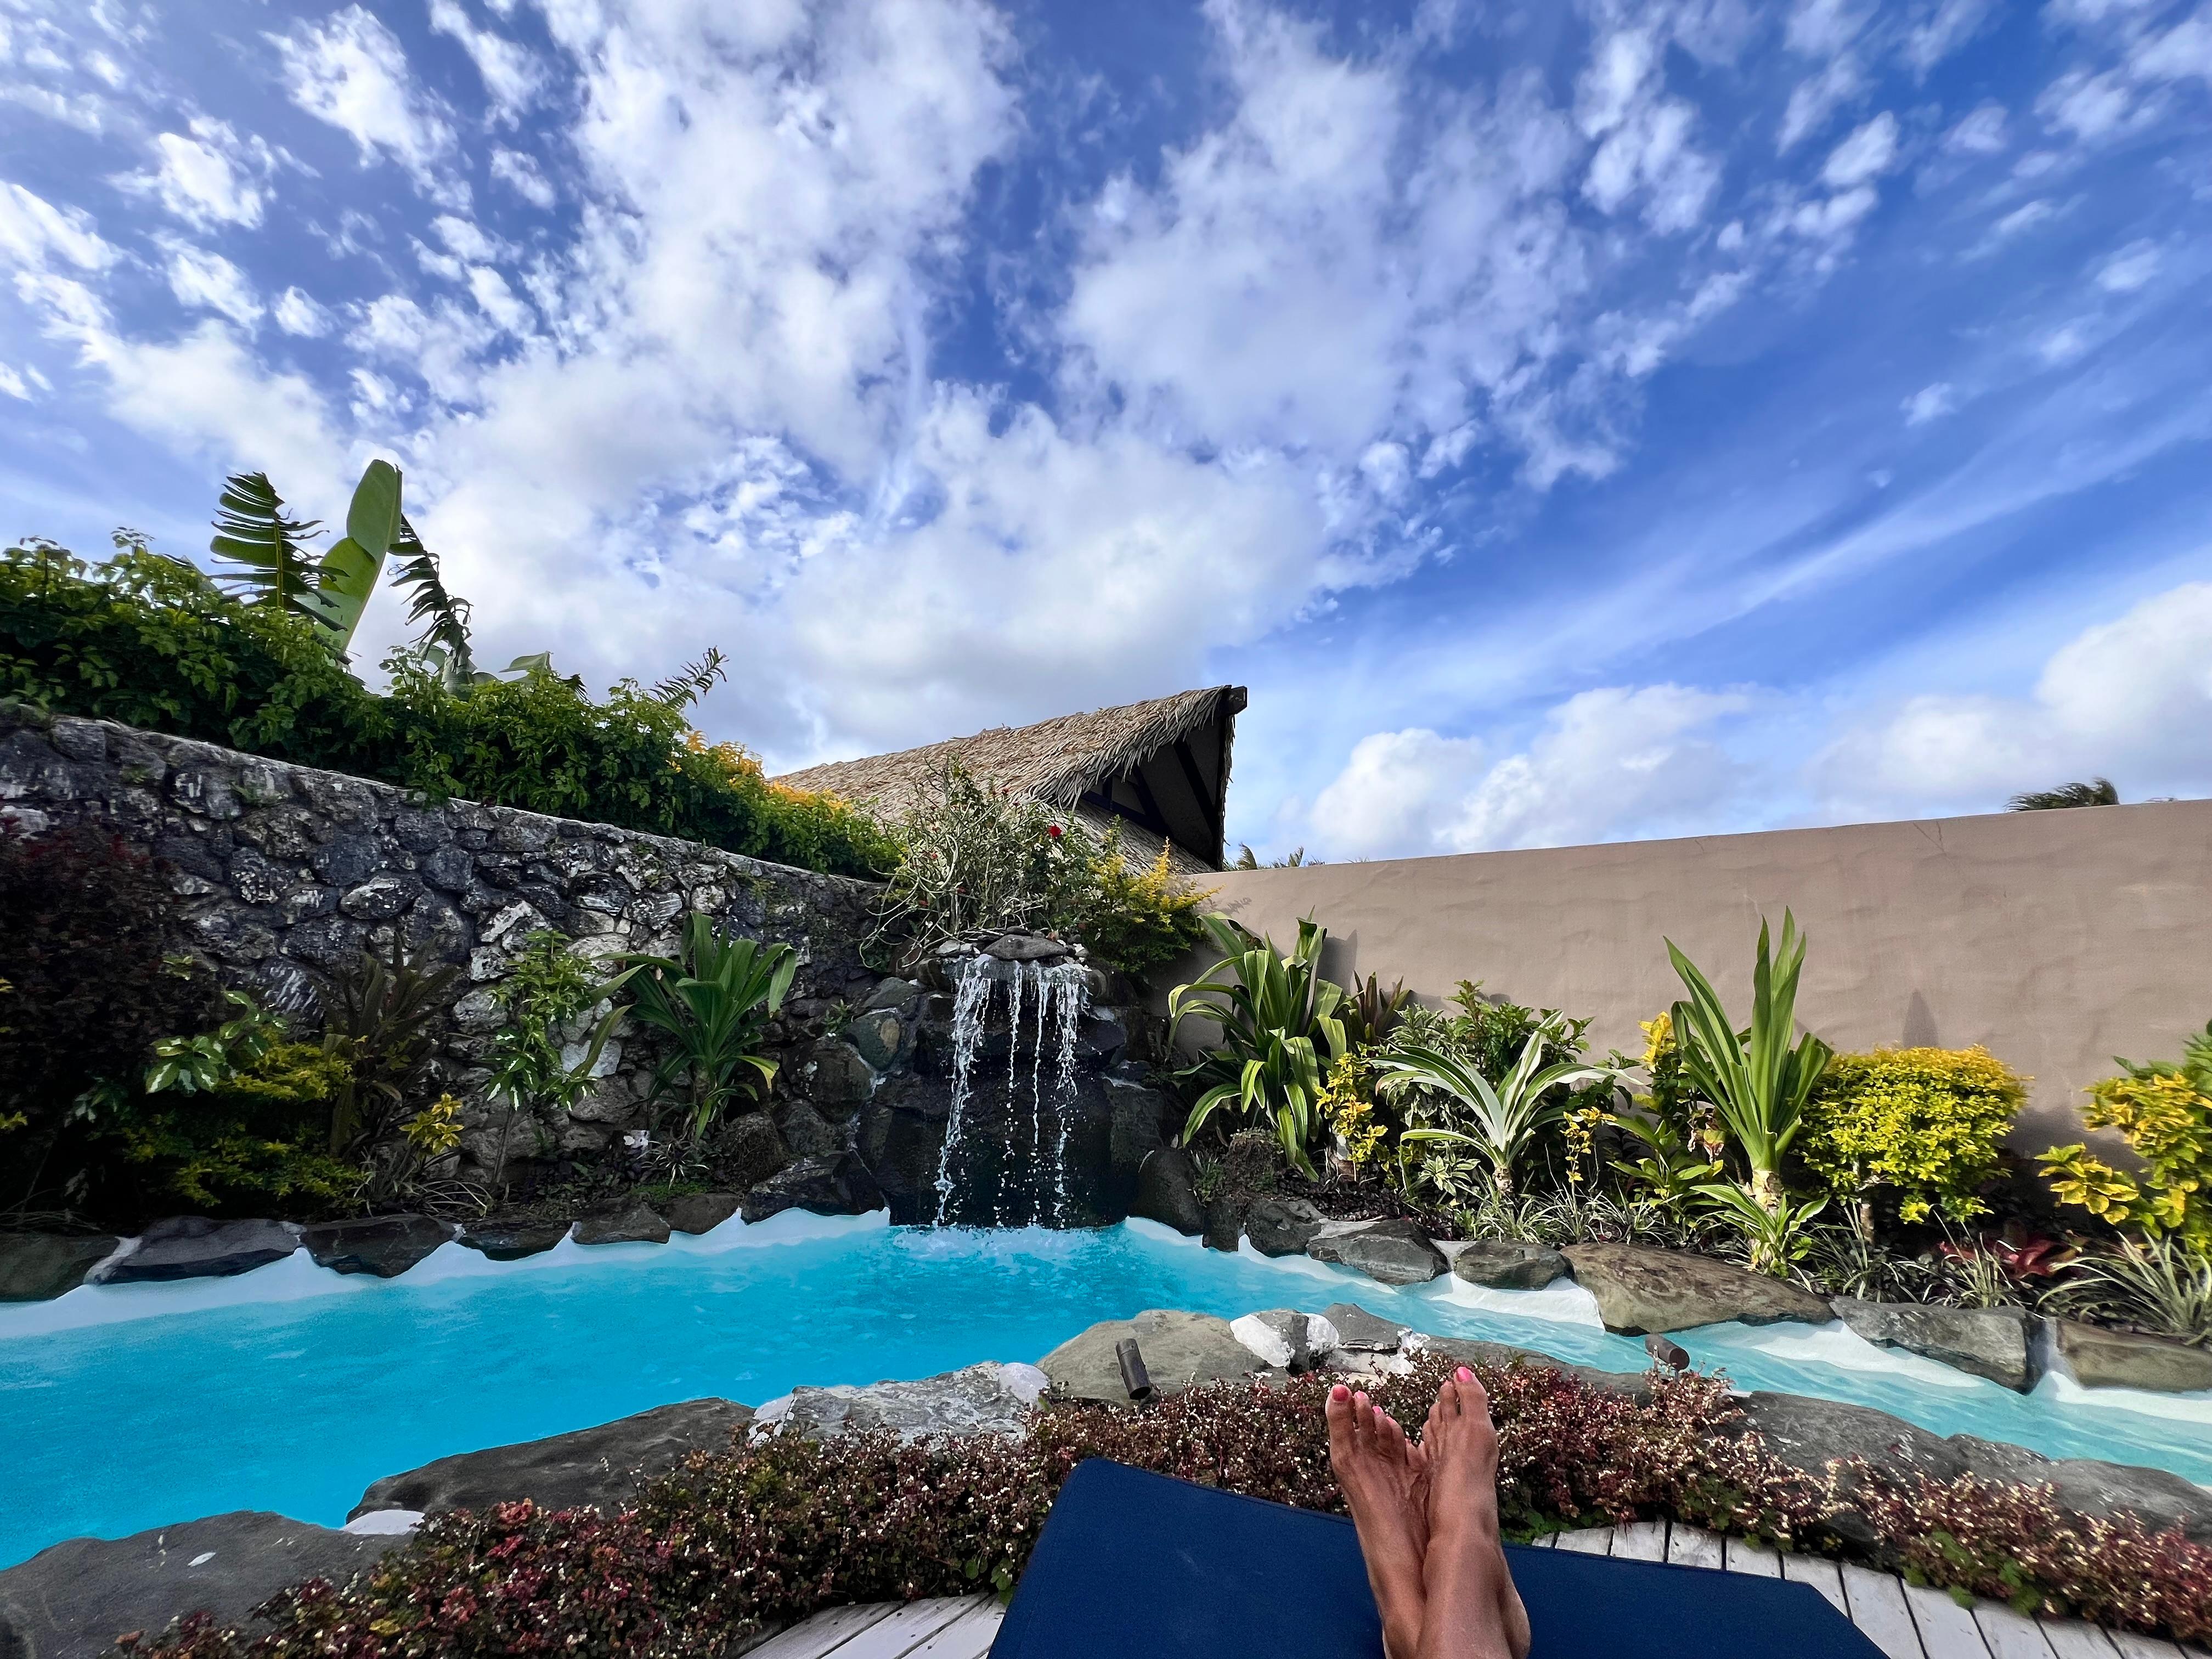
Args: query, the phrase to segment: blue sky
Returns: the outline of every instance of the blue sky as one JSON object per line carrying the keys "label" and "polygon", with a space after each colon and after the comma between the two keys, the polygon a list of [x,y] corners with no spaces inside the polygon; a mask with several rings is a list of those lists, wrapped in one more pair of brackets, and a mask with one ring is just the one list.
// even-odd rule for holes
{"label": "blue sky", "polygon": [[[223,471],[259,466],[309,515],[334,516],[370,455],[403,465],[413,518],[475,610],[485,657],[545,649],[596,683],[656,676],[717,643],[735,668],[702,720],[786,767],[1233,678],[1253,688],[1239,740],[1232,836],[1353,858],[1993,809],[2012,791],[2103,771],[2131,799],[2212,789],[2212,0],[1299,5],[1242,1],[997,9],[970,0],[392,0],[382,5],[0,0],[0,528],[100,551],[118,523],[196,553]],[[403,636],[396,605],[366,620],[367,660]]]}

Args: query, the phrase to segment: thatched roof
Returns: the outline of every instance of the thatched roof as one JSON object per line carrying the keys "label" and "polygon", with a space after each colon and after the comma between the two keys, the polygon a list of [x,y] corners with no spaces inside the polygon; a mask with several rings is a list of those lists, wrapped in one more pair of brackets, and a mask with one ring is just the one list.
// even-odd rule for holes
{"label": "thatched roof", "polygon": [[[1062,716],[1018,728],[1001,727],[897,752],[818,765],[781,775],[775,781],[794,787],[828,792],[890,818],[902,815],[948,762],[957,762],[972,775],[1070,813],[1101,829],[1118,817],[1128,850],[1152,860],[1167,838],[1177,864],[1203,871],[1221,866],[1220,805],[1224,798],[1235,715],[1247,705],[1244,687],[1217,686],[1115,708]],[[1175,756],[1176,770],[1162,775],[1189,779],[1182,792],[1192,796],[1205,828],[1164,836],[1139,820],[1137,810],[1114,803],[1129,787],[1150,802],[1146,779],[1164,754]]]}

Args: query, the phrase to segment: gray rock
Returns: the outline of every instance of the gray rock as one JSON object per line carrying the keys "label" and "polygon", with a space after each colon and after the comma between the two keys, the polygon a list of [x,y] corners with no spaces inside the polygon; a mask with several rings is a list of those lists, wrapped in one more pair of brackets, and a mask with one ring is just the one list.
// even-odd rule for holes
{"label": "gray rock", "polygon": [[1342,1346],[1332,1322],[1323,1316],[1312,1316],[1293,1310],[1270,1310],[1244,1316],[1230,1322],[1231,1332],[1243,1346],[1266,1367],[1300,1374],[1313,1369]]}
{"label": "gray rock", "polygon": [[1324,1225],[1325,1217],[1310,1201],[1295,1198],[1269,1197],[1256,1201],[1244,1220],[1244,1234],[1264,1256],[1277,1257],[1302,1254]]}
{"label": "gray rock", "polygon": [[1323,1316],[1336,1332],[1336,1346],[1340,1351],[1374,1353],[1397,1353],[1411,1329],[1382,1318],[1350,1303],[1337,1303],[1326,1309]]}
{"label": "gray rock", "polygon": [[1452,1262],[1453,1275],[1468,1282],[1490,1287],[1529,1290],[1542,1288],[1571,1272],[1567,1258],[1557,1250],[1539,1244],[1508,1240],[1483,1240],[1468,1243],[1455,1254]]}
{"label": "gray rock", "polygon": [[1048,1386],[1046,1374],[1035,1365],[987,1362],[920,1381],[880,1382],[867,1386],[801,1387],[784,1399],[765,1404],[757,1417],[758,1424],[821,1439],[844,1431],[895,1431],[902,1440],[992,1434],[1012,1437],[1020,1433],[1030,1410]]}
{"label": "gray rock", "polygon": [[1594,1295],[1607,1329],[1627,1334],[1666,1332],[1729,1321],[1756,1326],[1788,1320],[1824,1324],[1832,1316],[1826,1302],[1788,1283],[1698,1254],[1620,1244],[1584,1243],[1564,1247],[1577,1280]]}
{"label": "gray rock", "polygon": [[884,1194],[866,1165],[854,1153],[833,1152],[803,1158],[747,1192],[740,1208],[747,1224],[756,1223],[793,1206],[825,1215],[862,1213],[884,1206]]}
{"label": "gray rock", "polygon": [[748,1188],[786,1168],[793,1158],[774,1119],[763,1110],[748,1111],[726,1123],[721,1132],[720,1163],[732,1185]]}
{"label": "gray rock", "polygon": [[672,1199],[666,1206],[668,1225],[672,1231],[696,1235],[708,1232],[736,1213],[742,1201],[740,1194],[727,1193],[687,1194]]}
{"label": "gray rock", "polygon": [[1103,1321],[1053,1350],[1039,1364],[1058,1393],[1072,1399],[1131,1404],[1121,1380],[1115,1347],[1122,1339],[1135,1339],[1156,1391],[1175,1393],[1201,1382],[1237,1379],[1264,1369],[1232,1332],[1227,1322],[1212,1316],[1175,1310],[1148,1310],[1128,1320]]}
{"label": "gray rock", "polygon": [[300,1247],[296,1237],[279,1222],[261,1219],[224,1222],[200,1217],[167,1218],[148,1225],[136,1250],[99,1273],[99,1282],[118,1284],[234,1275],[286,1258]]}
{"label": "gray rock", "polygon": [[786,1103],[775,1110],[774,1121],[784,1146],[793,1158],[803,1158],[836,1152],[842,1146],[842,1138],[829,1126],[821,1115],[803,1100]]}
{"label": "gray rock", "polygon": [[641,1201],[630,1204],[619,1213],[586,1218],[577,1223],[575,1236],[580,1244],[596,1245],[635,1242],[665,1243],[670,1237],[670,1222]]}
{"label": "gray rock", "polygon": [[1237,1199],[1224,1191],[1218,1194],[1205,1206],[1203,1237],[1206,1248],[1232,1254],[1237,1250],[1242,1231],[1241,1207]]}
{"label": "gray rock", "polygon": [[389,1279],[404,1273],[453,1237],[456,1230],[448,1224],[420,1215],[404,1214],[315,1224],[301,1228],[301,1241],[318,1265],[342,1273],[366,1273]]}
{"label": "gray rock", "polygon": [[339,908],[347,915],[363,921],[386,921],[398,915],[412,905],[421,889],[410,878],[393,874],[379,874],[343,893]]}
{"label": "gray rock", "polygon": [[113,1253],[119,1241],[109,1235],[66,1236],[40,1233],[0,1233],[0,1302],[23,1302],[52,1299],[79,1286],[93,1267]]}
{"label": "gray rock", "polygon": [[882,980],[862,1004],[861,1012],[869,1012],[879,1010],[901,1008],[921,993],[922,987],[915,981],[890,975]]}
{"label": "gray rock", "polygon": [[341,1587],[403,1540],[396,1536],[360,1536],[263,1512],[235,1512],[154,1529],[117,1540],[82,1538],[55,1544],[24,1563],[0,1573],[0,1654],[9,1659],[95,1659],[123,1635],[138,1631],[150,1638],[187,1613],[205,1610],[222,1622],[242,1623],[252,1608],[289,1585],[319,1576]]}
{"label": "gray rock", "polygon": [[2153,1532],[2179,1525],[2197,1544],[2212,1544],[2212,1492],[2165,1471],[2090,1460],[2050,1460],[2020,1446],[1960,1434],[1946,1443],[1959,1455],[1967,1472],[1984,1480],[2051,1485],[2063,1507],[2100,1520],[2130,1512],[2140,1517]]}
{"label": "gray rock", "polygon": [[2023,1310],[2010,1308],[1977,1310],[1908,1304],[1883,1304],[1838,1297],[1830,1303],[1834,1313],[1856,1334],[1869,1342],[1918,1354],[2025,1393],[2035,1378],[2029,1361],[2028,1319]]}
{"label": "gray rock", "polygon": [[2077,1382],[2087,1387],[2109,1386],[2173,1392],[2212,1389],[2212,1349],[2186,1346],[2152,1336],[2103,1328],[2072,1320],[2053,1320],[2052,1333],[2057,1352]]}
{"label": "gray rock", "polygon": [[845,1035],[867,1066],[877,1073],[888,1072],[907,1057],[908,1027],[896,1011],[887,1009],[862,1013],[855,1018]]}
{"label": "gray rock", "polygon": [[481,1222],[464,1226],[456,1241],[496,1261],[518,1260],[551,1249],[568,1236],[572,1224],[567,1220]]}
{"label": "gray rock", "polygon": [[668,1473],[693,1451],[724,1451],[753,1417],[750,1407],[720,1399],[705,1398],[655,1408],[605,1425],[529,1442],[452,1455],[370,1484],[349,1518],[389,1509],[428,1514],[527,1498],[549,1510],[591,1505],[611,1512],[641,1480]]}
{"label": "gray rock", "polygon": [[1960,1450],[1949,1442],[1900,1419],[1867,1407],[1759,1390],[1747,1395],[1741,1403],[1749,1426],[1759,1431],[1770,1451],[1788,1464],[1818,1477],[1832,1460],[1862,1457],[1870,1462],[1943,1480],[1955,1479],[1966,1467]]}
{"label": "gray rock", "polygon": [[1188,1236],[1197,1236],[1206,1231],[1206,1212],[1196,1194],[1196,1168],[1188,1152],[1171,1147],[1154,1150],[1145,1157],[1138,1168],[1133,1214],[1157,1221]]}
{"label": "gray rock", "polygon": [[1054,962],[1072,955],[1072,947],[1066,943],[1029,934],[1010,933],[1000,937],[985,948],[985,954],[1000,961],[1018,963]]}
{"label": "gray rock", "polygon": [[842,1121],[871,1097],[875,1086],[875,1074],[869,1063],[850,1042],[831,1039],[816,1044],[807,1066],[803,1068],[800,1085],[824,1119]]}
{"label": "gray rock", "polygon": [[1403,1219],[1389,1218],[1372,1221],[1328,1224],[1309,1243],[1306,1253],[1312,1259],[1352,1267],[1382,1283],[1399,1285],[1426,1282],[1443,1274],[1449,1265],[1417,1224]]}
{"label": "gray rock", "polygon": [[1626,1395],[1640,1400],[1649,1398],[1650,1384],[1648,1373],[1615,1373],[1568,1363],[1537,1351],[1475,1339],[1450,1339],[1424,1335],[1419,1339],[1421,1352],[1441,1355],[1459,1364],[1506,1368],[1517,1365],[1551,1370],[1567,1374],[1602,1392]]}

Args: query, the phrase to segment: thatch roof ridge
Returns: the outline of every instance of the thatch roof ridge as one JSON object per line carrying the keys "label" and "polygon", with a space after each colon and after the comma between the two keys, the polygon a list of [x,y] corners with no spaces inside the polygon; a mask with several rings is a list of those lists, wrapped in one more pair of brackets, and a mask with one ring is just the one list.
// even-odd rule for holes
{"label": "thatch roof ridge", "polygon": [[891,810],[903,809],[907,798],[950,761],[957,760],[974,775],[1066,811],[1074,807],[1087,787],[1246,705],[1246,692],[1242,686],[1218,685],[1117,707],[1064,715],[1019,727],[1003,726],[889,754],[824,763],[782,775],[774,781],[793,787],[831,793],[856,804],[875,801]]}

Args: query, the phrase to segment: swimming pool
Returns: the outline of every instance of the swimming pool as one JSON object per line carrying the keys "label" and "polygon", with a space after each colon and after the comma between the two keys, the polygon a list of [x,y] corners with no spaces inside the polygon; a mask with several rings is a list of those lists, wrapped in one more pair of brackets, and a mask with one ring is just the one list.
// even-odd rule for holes
{"label": "swimming pool", "polygon": [[[1620,1371],[1647,1364],[1640,1343],[1590,1324],[1583,1291],[1490,1292],[1449,1279],[1402,1291],[1307,1259],[1222,1255],[1146,1221],[1090,1232],[937,1231],[888,1227],[882,1215],[825,1220],[793,1212],[750,1229],[738,1222],[666,1245],[576,1246],[505,1264],[450,1244],[398,1280],[333,1275],[301,1255],[236,1279],[81,1289],[53,1302],[0,1310],[0,1567],[70,1535],[115,1536],[222,1510],[255,1508],[338,1525],[369,1481],[448,1454],[581,1428],[670,1401],[714,1395],[757,1405],[796,1386],[923,1376],[985,1359],[1033,1360],[1094,1321],[1168,1306],[1232,1316],[1267,1307],[1319,1310],[1342,1300],[1432,1333],[1507,1341]],[[1713,1327],[1679,1337],[1701,1366],[1724,1366],[1737,1383],[1872,1404],[1943,1434],[1968,1431],[2047,1453],[2155,1465],[2212,1486],[2212,1399],[2073,1390],[2052,1379],[2028,1397],[1928,1362],[1874,1349],[1841,1328]]]}

